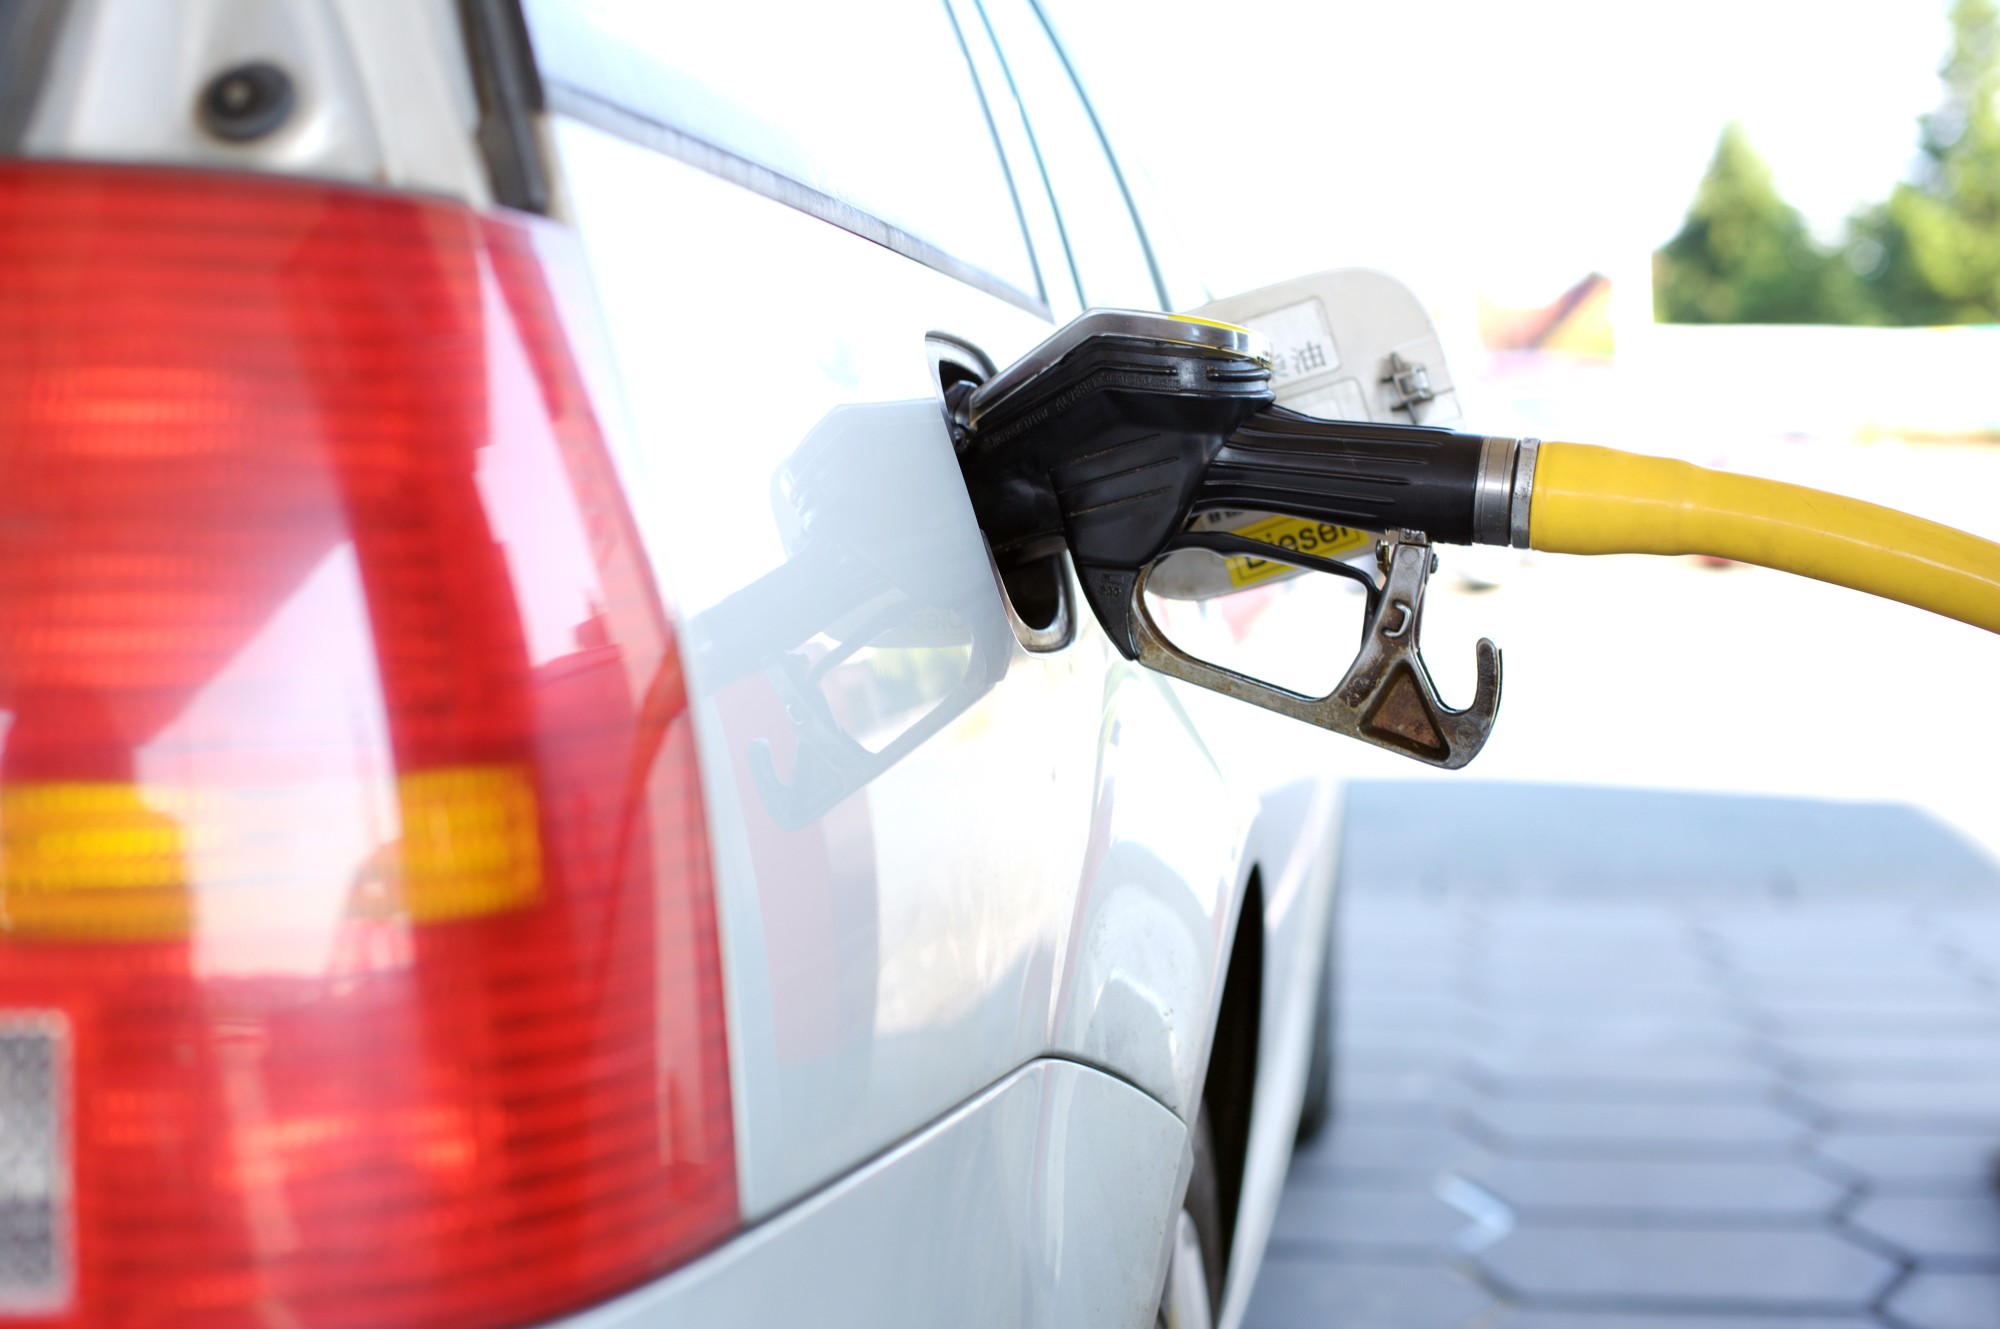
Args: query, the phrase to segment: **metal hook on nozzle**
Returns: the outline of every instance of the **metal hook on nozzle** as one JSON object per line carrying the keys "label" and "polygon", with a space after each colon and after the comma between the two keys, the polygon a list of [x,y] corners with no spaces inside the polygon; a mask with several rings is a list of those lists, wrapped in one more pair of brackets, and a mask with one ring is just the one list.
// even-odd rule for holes
{"label": "metal hook on nozzle", "polygon": [[1476,690],[1470,706],[1456,710],[1441,702],[1419,649],[1424,589],[1437,561],[1428,537],[1416,531],[1393,531],[1377,548],[1384,579],[1372,602],[1360,652],[1339,683],[1328,696],[1313,699],[1190,656],[1165,638],[1144,602],[1144,576],[1133,591],[1132,610],[1139,662],[1169,675],[1443,768],[1460,769],[1476,756],[1488,738],[1497,713],[1501,684],[1501,653],[1489,638],[1476,643]]}

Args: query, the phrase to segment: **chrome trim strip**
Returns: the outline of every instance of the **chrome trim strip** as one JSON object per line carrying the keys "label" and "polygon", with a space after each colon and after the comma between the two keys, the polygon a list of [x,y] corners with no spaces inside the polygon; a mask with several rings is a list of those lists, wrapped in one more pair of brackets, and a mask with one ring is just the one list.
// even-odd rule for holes
{"label": "chrome trim strip", "polygon": [[1054,321],[1047,301],[853,206],[774,171],[575,86],[550,79],[544,83],[548,110],[680,161],[869,240],[1045,320]]}
{"label": "chrome trim strip", "polygon": [[1510,480],[1518,445],[1517,439],[1500,436],[1486,436],[1483,442],[1476,476],[1472,520],[1474,541],[1483,544],[1505,545],[1509,538]]}
{"label": "chrome trim strip", "polygon": [[1534,488],[1535,473],[1541,439],[1536,438],[1519,439],[1515,459],[1510,500],[1509,530],[1511,547],[1522,549],[1530,548],[1530,511]]}

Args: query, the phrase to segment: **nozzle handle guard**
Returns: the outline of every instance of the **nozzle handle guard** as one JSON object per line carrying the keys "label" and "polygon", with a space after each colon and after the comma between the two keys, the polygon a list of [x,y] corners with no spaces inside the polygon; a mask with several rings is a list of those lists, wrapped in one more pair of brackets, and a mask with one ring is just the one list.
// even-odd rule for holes
{"label": "nozzle handle guard", "polygon": [[1140,662],[1163,673],[1442,768],[1457,769],[1469,763],[1485,745],[1497,715],[1501,689],[1501,653],[1491,640],[1483,638],[1476,645],[1476,682],[1473,702],[1462,710],[1442,703],[1418,648],[1424,589],[1436,559],[1429,540],[1418,531],[1394,532],[1377,550],[1386,575],[1378,593],[1372,595],[1361,650],[1341,681],[1326,697],[1308,697],[1189,656],[1164,636],[1144,602],[1144,575],[1134,589],[1130,607]]}

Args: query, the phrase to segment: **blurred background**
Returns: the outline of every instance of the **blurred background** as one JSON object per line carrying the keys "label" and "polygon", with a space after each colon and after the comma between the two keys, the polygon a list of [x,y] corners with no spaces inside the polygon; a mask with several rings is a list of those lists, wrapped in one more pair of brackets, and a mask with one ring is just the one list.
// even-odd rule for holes
{"label": "blurred background", "polygon": [[[2000,21],[1990,0],[1858,0],[1832,8],[1778,0],[1708,0],[1641,8],[1565,0],[1420,0],[1392,5],[1240,4],[1228,14],[1195,0],[1070,0],[1050,8],[1169,249],[1219,297],[1332,266],[1373,266],[1405,280],[1435,312],[1466,404],[1466,428],[1608,443],[1853,493],[2000,539]],[[1989,855],[2000,856],[2000,658],[1986,633],[1760,569],[1682,561],[1537,558],[1450,550],[1445,588],[1431,603],[1426,651],[1447,700],[1469,696],[1473,638],[1490,634],[1507,650],[1507,704],[1476,776],[1916,804]],[[1409,778],[1409,763],[1356,750],[1355,774]]]}
{"label": "blurred background", "polygon": [[[1471,697],[1472,641],[1489,635],[1505,649],[1505,701],[1491,741],[1471,771],[1442,775],[1358,744],[1328,745],[1325,759],[1350,779],[1333,995],[1339,1030],[1333,1126],[1297,1154],[1246,1322],[1250,1329],[1881,1329],[1992,1329],[2000,1309],[2000,639],[1904,607],[1755,568],[1694,559],[1584,559],[1451,549],[1427,603],[1426,654],[1447,703]],[[1641,6],[1558,0],[1232,5],[1226,22],[1199,0],[1052,0],[1053,13],[1170,242],[1220,297],[1329,267],[1372,266],[1402,278],[1434,312],[1470,429],[1617,445],[1854,494],[2000,540],[2000,9],[1990,0],[1700,0]],[[1327,637],[1302,620],[1280,652],[1343,662],[1358,607]],[[1225,630],[1253,591],[1201,610]]]}

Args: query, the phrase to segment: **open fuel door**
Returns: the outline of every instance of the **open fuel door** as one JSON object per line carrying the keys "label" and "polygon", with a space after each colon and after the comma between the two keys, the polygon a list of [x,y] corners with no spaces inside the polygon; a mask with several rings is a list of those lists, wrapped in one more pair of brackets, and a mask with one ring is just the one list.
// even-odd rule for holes
{"label": "open fuel door", "polygon": [[[1433,320],[1413,291],[1392,277],[1368,269],[1332,269],[1218,300],[1190,313],[1250,328],[1269,338],[1273,355],[1271,382],[1279,404],[1320,418],[1451,427],[1463,419],[1458,396]],[[1372,560],[1376,535],[1332,524],[1250,510],[1200,513],[1191,524],[1197,530],[1229,532],[1316,557]],[[1248,555],[1223,556],[1208,550],[1183,548],[1162,559],[1147,583],[1149,592],[1169,599],[1204,599],[1299,574],[1303,569]]]}

